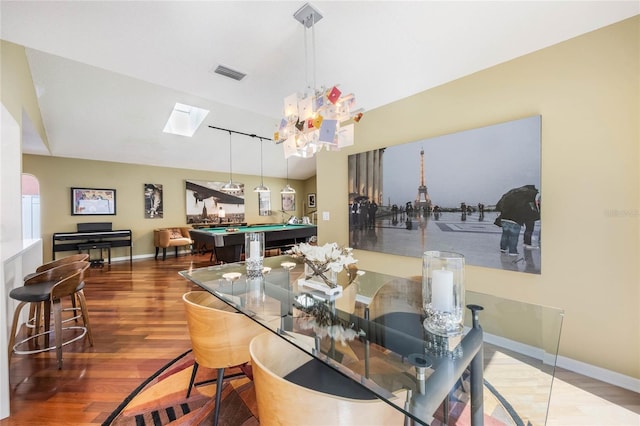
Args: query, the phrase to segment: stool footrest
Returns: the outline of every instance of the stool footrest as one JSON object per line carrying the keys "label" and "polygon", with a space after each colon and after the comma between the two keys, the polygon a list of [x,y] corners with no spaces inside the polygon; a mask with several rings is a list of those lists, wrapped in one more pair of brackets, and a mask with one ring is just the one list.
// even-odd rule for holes
{"label": "stool footrest", "polygon": [[[17,349],[19,346],[39,337],[42,336],[54,333],[50,330],[48,331],[42,332],[31,336],[18,342],[14,345],[12,349],[15,354],[23,355],[34,354],[49,351],[56,349],[55,344],[46,348],[41,348],[29,350],[23,350]],[[86,327],[80,326],[72,326],[70,327],[63,327],[61,331],[70,330],[83,330],[80,334],[62,343],[62,347],[76,341],[82,338],[86,335],[87,331]]]}

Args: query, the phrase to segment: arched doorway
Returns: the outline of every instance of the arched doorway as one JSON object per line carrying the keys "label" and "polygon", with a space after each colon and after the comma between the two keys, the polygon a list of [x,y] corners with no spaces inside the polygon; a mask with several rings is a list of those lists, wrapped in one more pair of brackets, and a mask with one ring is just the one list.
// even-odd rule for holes
{"label": "arched doorway", "polygon": [[39,182],[36,177],[30,174],[22,174],[22,235],[24,240],[41,238],[41,227]]}

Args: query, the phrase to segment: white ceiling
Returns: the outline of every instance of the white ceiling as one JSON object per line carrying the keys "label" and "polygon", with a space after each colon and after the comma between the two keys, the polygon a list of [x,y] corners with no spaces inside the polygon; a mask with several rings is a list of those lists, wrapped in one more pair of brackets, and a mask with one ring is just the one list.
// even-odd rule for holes
{"label": "white ceiling", "polygon": [[[1,1],[0,6],[2,39],[26,46],[51,155],[204,170],[229,171],[229,134],[206,127],[211,125],[271,138],[282,109],[283,97],[306,87],[303,26],[291,16],[305,1],[112,1]],[[640,13],[640,1],[491,1],[354,1],[312,1],[325,17],[315,26],[317,59],[316,86],[340,83],[342,91],[355,93],[359,107],[370,110],[430,88],[635,15]],[[211,111],[193,138],[165,134],[161,131],[175,102],[194,105]],[[233,173],[260,174],[260,155],[257,139],[233,135]],[[286,176],[286,166],[280,145],[264,143],[264,176]],[[315,174],[315,160],[290,160],[289,177],[303,179]],[[214,74],[211,70],[221,64],[248,74],[240,83]],[[32,140],[36,133],[29,125],[23,151],[42,154],[42,147]]]}

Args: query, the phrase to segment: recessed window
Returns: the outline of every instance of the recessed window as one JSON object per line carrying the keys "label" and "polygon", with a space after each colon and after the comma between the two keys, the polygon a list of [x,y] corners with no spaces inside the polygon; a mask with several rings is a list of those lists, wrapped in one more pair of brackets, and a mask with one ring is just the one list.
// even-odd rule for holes
{"label": "recessed window", "polygon": [[205,117],[208,115],[209,111],[207,110],[184,104],[176,103],[162,132],[191,137],[202,123]]}

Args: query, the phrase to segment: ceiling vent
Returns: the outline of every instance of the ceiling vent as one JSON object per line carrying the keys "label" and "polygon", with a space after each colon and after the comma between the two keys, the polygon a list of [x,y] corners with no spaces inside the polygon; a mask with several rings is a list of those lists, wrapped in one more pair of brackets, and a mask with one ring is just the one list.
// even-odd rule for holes
{"label": "ceiling vent", "polygon": [[221,65],[219,65],[214,71],[214,73],[233,79],[239,81],[243,79],[246,75],[247,74],[232,69]]}

